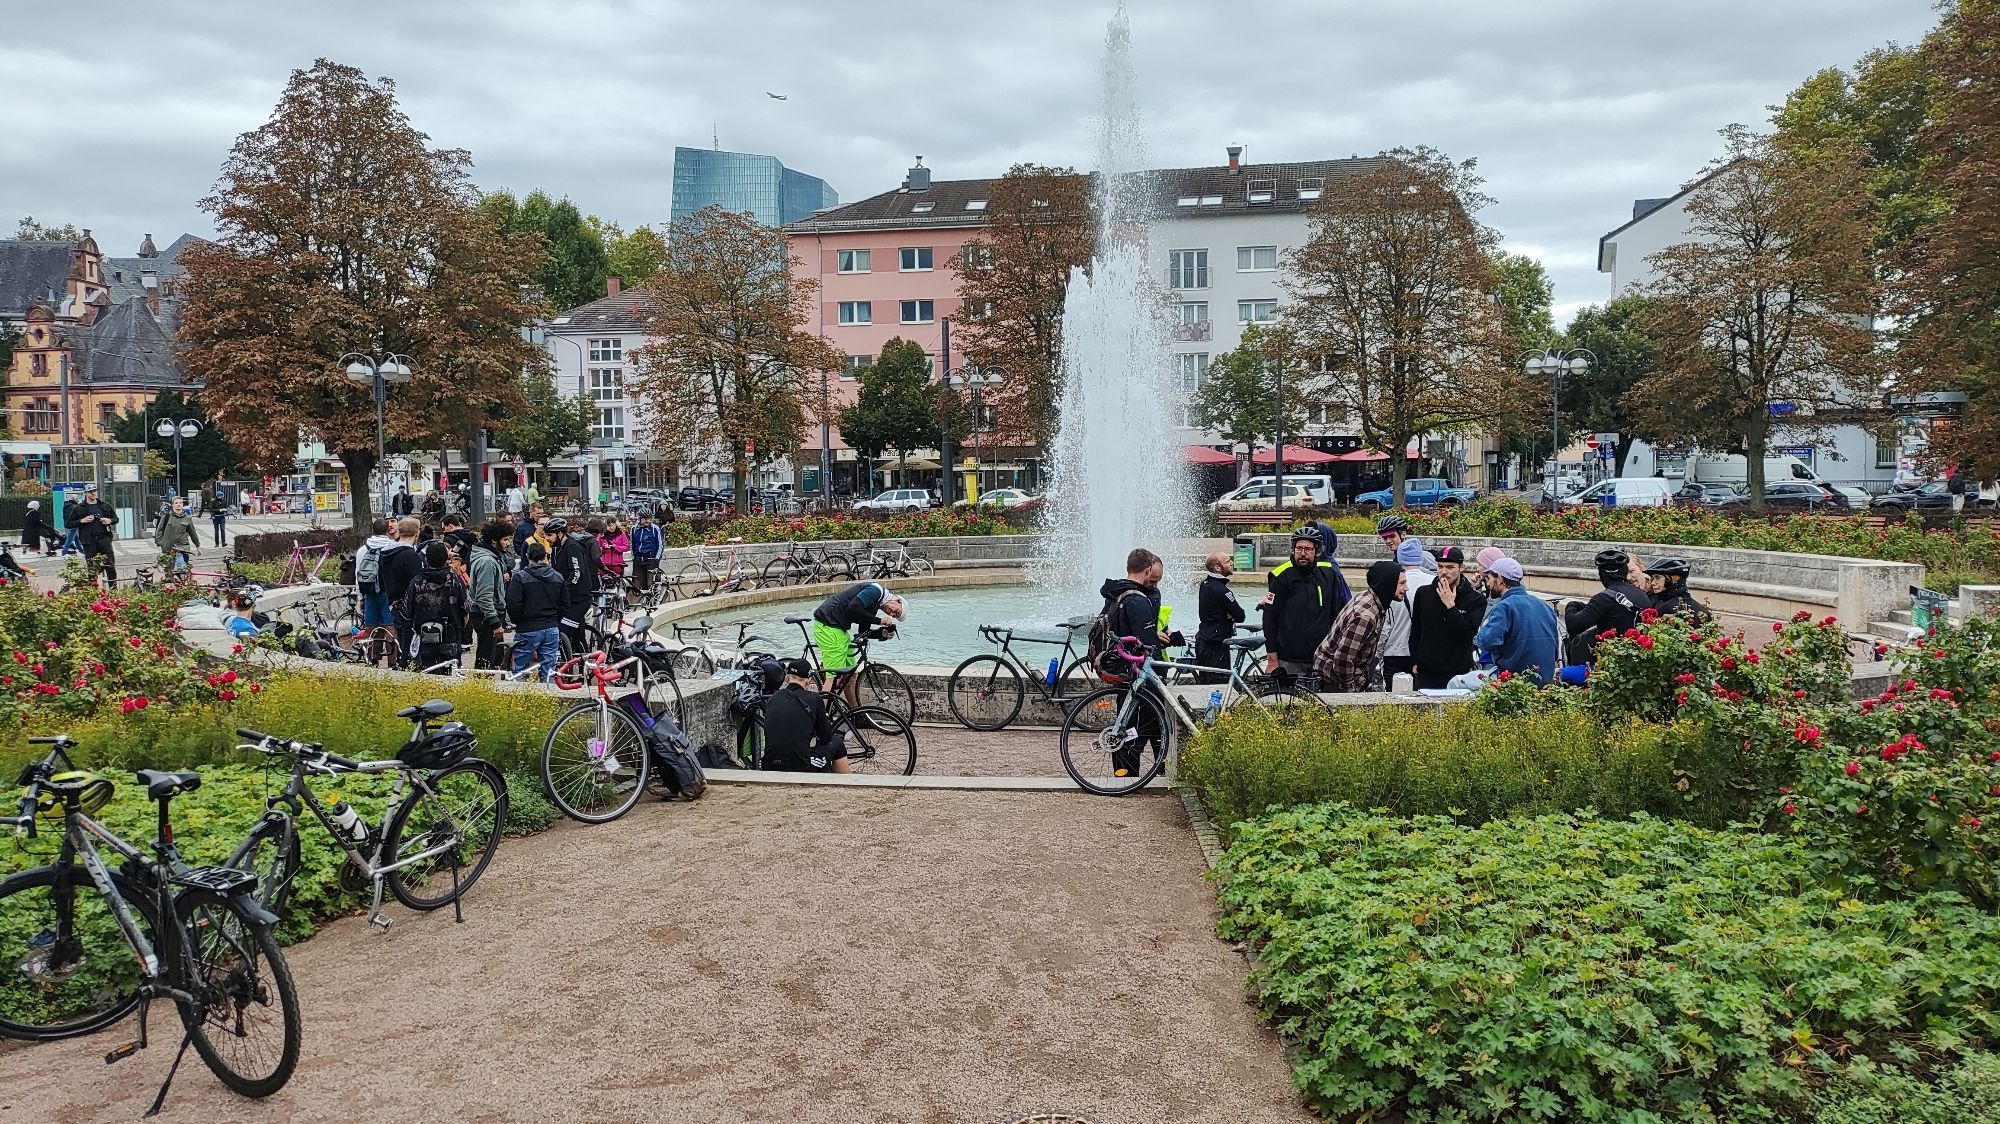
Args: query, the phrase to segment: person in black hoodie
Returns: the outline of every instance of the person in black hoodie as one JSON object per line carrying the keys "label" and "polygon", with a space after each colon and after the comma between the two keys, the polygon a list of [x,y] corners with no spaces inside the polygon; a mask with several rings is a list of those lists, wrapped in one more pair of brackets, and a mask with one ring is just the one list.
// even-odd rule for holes
{"label": "person in black hoodie", "polygon": [[[1233,561],[1229,553],[1217,551],[1209,555],[1205,562],[1205,575],[1198,592],[1198,626],[1194,648],[1195,663],[1205,667],[1228,667],[1229,650],[1225,643],[1234,636],[1236,626],[1246,619],[1246,612],[1230,587],[1229,580],[1234,571]],[[1226,676],[1205,671],[1199,680],[1204,683],[1226,682]]]}
{"label": "person in black hoodie", "polygon": [[408,650],[412,667],[423,668],[461,658],[467,633],[468,596],[465,584],[450,569],[451,552],[444,542],[434,541],[423,546],[421,571],[410,583],[400,604],[402,615],[407,622],[414,638]]}
{"label": "person in black hoodie", "polygon": [[1332,532],[1303,527],[1292,534],[1290,559],[1274,568],[1267,578],[1267,594],[1261,603],[1269,673],[1289,677],[1310,675],[1315,651],[1350,598],[1348,586],[1330,559],[1334,545]]}
{"label": "person in black hoodie", "polygon": [[1593,666],[1595,647],[1605,631],[1620,633],[1635,626],[1642,611],[1654,607],[1651,598],[1629,581],[1630,559],[1624,551],[1607,549],[1596,554],[1594,561],[1603,588],[1586,603],[1571,602],[1565,606],[1565,623],[1569,637],[1566,658],[1571,665]]}
{"label": "person in black hoodie", "polygon": [[547,521],[545,529],[557,547],[550,563],[563,575],[565,583],[564,631],[579,648],[583,646],[581,628],[588,618],[598,589],[599,549],[594,537],[580,529],[570,527],[565,520],[559,518]]}
{"label": "person in black hoodie", "polygon": [[93,486],[86,488],[84,501],[77,505],[75,515],[70,518],[70,525],[78,529],[80,547],[88,569],[94,569],[101,564],[107,588],[116,586],[117,578],[115,564],[114,542],[116,519],[115,512],[99,500],[97,488]]}
{"label": "person in black hoodie", "polygon": [[1414,685],[1419,689],[1442,689],[1453,676],[1470,671],[1473,665],[1473,639],[1484,619],[1486,598],[1463,574],[1464,554],[1458,547],[1447,547],[1437,552],[1438,575],[1434,581],[1420,585],[1412,598],[1410,649],[1414,662]]}
{"label": "person in black hoodie", "polygon": [[[1100,655],[1099,670],[1109,683],[1129,683],[1136,678],[1136,668],[1116,652],[1117,641],[1126,637],[1137,641],[1149,659],[1157,659],[1163,646],[1182,643],[1182,637],[1162,631],[1159,626],[1161,600],[1158,585],[1164,572],[1161,557],[1146,548],[1136,548],[1127,554],[1125,578],[1106,579],[1100,590],[1108,625],[1109,644]],[[1136,712],[1137,739],[1111,753],[1114,776],[1125,777],[1138,773],[1144,749],[1150,744],[1156,756],[1164,752],[1160,703],[1140,706]]]}
{"label": "person in black hoodie", "polygon": [[540,543],[530,542],[525,548],[525,564],[506,581],[505,600],[507,615],[516,628],[511,670],[517,673],[536,665],[536,679],[546,682],[561,661],[559,624],[563,617],[565,598],[565,583],[561,575],[548,564],[548,552]]}

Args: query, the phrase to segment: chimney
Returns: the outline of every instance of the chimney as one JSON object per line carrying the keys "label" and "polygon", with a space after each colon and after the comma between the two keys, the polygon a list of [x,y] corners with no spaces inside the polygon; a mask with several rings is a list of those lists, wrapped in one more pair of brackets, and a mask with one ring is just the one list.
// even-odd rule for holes
{"label": "chimney", "polygon": [[1230,145],[1225,148],[1228,155],[1228,170],[1234,173],[1240,173],[1240,157],[1243,151],[1243,147],[1239,145]]}
{"label": "chimney", "polygon": [[920,154],[916,159],[915,165],[908,170],[905,185],[908,190],[917,192],[928,191],[931,187],[931,171],[922,164],[922,158]]}
{"label": "chimney", "polygon": [[606,297],[614,297],[619,295],[621,291],[621,280],[616,276],[609,276],[606,280]]}

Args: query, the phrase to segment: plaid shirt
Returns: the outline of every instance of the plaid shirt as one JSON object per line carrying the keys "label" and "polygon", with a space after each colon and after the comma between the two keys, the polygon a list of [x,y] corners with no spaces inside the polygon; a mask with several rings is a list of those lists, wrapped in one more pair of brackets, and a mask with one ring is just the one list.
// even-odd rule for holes
{"label": "plaid shirt", "polygon": [[1366,690],[1379,658],[1377,650],[1384,620],[1384,609],[1372,591],[1365,588],[1353,597],[1335,620],[1330,631],[1314,653],[1314,671],[1320,678],[1322,690],[1330,692],[1358,692]]}

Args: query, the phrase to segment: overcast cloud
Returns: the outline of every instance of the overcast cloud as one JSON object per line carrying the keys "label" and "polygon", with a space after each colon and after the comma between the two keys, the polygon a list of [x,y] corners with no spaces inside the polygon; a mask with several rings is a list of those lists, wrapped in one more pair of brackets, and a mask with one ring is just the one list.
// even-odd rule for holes
{"label": "overcast cloud", "polygon": [[[1018,160],[1089,167],[1106,3],[1024,0],[1003,4],[830,0],[524,2],[354,1],[336,5],[111,0],[45,34],[30,22],[0,46],[0,236],[22,215],[91,227],[108,252],[129,255],[145,232],[160,240],[212,229],[198,208],[236,135],[266,121],[290,72],[322,56],[396,79],[405,112],[439,144],[470,149],[481,187],[549,191],[627,227],[667,219],[674,145],[708,145],[767,154],[829,181],[847,202],[894,187],[915,153],[945,179],[996,175]],[[1155,166],[1221,163],[1225,143],[1246,143],[1252,161],[1340,157],[1423,143],[1477,161],[1498,204],[1485,214],[1514,250],[1541,258],[1554,277],[1561,311],[1606,298],[1609,279],[1594,270],[1596,238],[1628,219],[1633,198],[1670,194],[1718,151],[1717,130],[1733,121],[1756,123],[1802,78],[1888,41],[1915,42],[1934,21],[1930,0],[1682,0],[1654,5],[1605,0],[1269,0],[1253,5],[1134,0],[1130,5],[1141,94]]]}

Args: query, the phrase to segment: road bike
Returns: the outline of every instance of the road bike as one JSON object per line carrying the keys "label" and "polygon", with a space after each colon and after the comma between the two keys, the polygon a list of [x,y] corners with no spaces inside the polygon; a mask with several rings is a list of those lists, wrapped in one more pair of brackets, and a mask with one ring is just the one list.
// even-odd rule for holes
{"label": "road bike", "polygon": [[[282,791],[266,798],[265,813],[225,865],[257,875],[259,902],[281,916],[302,861],[298,825],[302,811],[309,809],[347,860],[340,870],[341,886],[353,893],[372,887],[368,920],[384,932],[394,923],[381,912],[385,888],[408,909],[429,911],[456,904],[486,868],[499,846],[510,801],[506,781],[496,766],[472,755],[477,739],[461,722],[432,727],[454,711],[451,702],[431,700],[397,712],[412,723],[412,733],[393,759],[358,761],[327,751],[324,746],[240,727],[235,732],[247,741],[237,749],[264,753],[291,762],[290,774]],[[328,808],[306,782],[313,777],[365,776],[390,774],[394,781],[379,823],[371,826],[339,798]]]}
{"label": "road bike", "polygon": [[[742,540],[735,537],[724,547],[699,547],[695,556],[679,573],[674,580],[681,597],[692,597],[751,590],[759,587],[760,575],[749,563],[739,560],[738,547]],[[715,567],[719,561],[721,569]]]}
{"label": "road bike", "polygon": [[[1004,729],[1018,716],[1030,684],[1040,698],[1063,708],[1100,686],[1099,677],[1077,644],[1079,632],[1087,631],[1096,616],[1087,614],[1057,624],[1060,637],[1032,636],[1006,626],[981,625],[980,634],[999,648],[997,653],[975,655],[964,660],[953,672],[947,686],[947,703],[954,717],[969,730],[992,731]],[[1033,665],[1012,647],[1017,643],[1059,648],[1049,668]]]}
{"label": "road bike", "polygon": [[[659,729],[677,749],[698,761],[684,733],[684,710],[672,674],[672,658],[663,645],[649,643],[618,646],[609,654],[595,651],[584,658],[582,673],[593,690],[593,698],[577,703],[557,717],[544,741],[540,766],[546,793],[565,815],[580,822],[598,824],[618,819],[631,809],[651,782],[658,781],[664,797],[672,794],[654,766],[648,733]],[[614,699],[609,688],[623,683],[629,670],[635,689]]]}
{"label": "road bike", "polygon": [[864,580],[879,580],[891,577],[926,576],[935,572],[935,566],[926,556],[911,553],[909,540],[901,540],[896,543],[897,549],[892,551],[876,549],[872,541],[864,541],[854,564],[854,575]]}
{"label": "road bike", "polygon": [[[879,707],[897,715],[906,723],[915,720],[914,692],[903,675],[893,667],[873,661],[868,652],[870,637],[865,633],[851,640],[854,663],[846,668],[833,673],[825,688],[827,692],[845,697],[845,687],[852,681],[855,685],[858,705]],[[823,681],[828,674],[812,636],[813,617],[786,616],[783,622],[798,626],[805,638],[805,655]]]}
{"label": "road bike", "polygon": [[[1232,671],[1247,683],[1254,685],[1266,678],[1264,664],[1257,654],[1266,642],[1261,629],[1237,625],[1240,634],[1224,641]],[[1207,682],[1220,685],[1225,679],[1219,670],[1208,668],[1197,663],[1191,651],[1169,662],[1171,669],[1161,672],[1161,677],[1167,684],[1175,686]]]}
{"label": "road bike", "polygon": [[302,546],[296,539],[276,586],[285,586],[322,583],[321,570],[331,557],[332,543]]}
{"label": "road bike", "polygon": [[[1159,676],[1176,665],[1152,659],[1134,637],[1120,637],[1110,653],[1133,668],[1131,683],[1105,686],[1077,701],[1067,713],[1059,737],[1059,753],[1065,770],[1082,789],[1098,795],[1120,795],[1142,789],[1163,771],[1178,728],[1197,731],[1210,716],[1191,707],[1180,691],[1170,688]],[[1227,677],[1227,683],[1213,693],[1221,695],[1221,711],[1246,703],[1289,724],[1311,714],[1331,714],[1331,708],[1322,698],[1294,684],[1264,681],[1249,684],[1234,668],[1197,668]],[[1149,765],[1142,758],[1148,745],[1154,752]]]}
{"label": "road bike", "polygon": [[[733,646],[714,645],[705,641],[720,628],[732,627],[728,623],[719,627],[702,619],[693,625],[676,622],[671,625],[676,643],[681,645],[673,657],[675,674],[681,678],[711,678],[720,670],[731,670],[746,667],[758,657],[776,655],[778,642],[748,632],[755,622],[733,622],[738,634]],[[701,642],[688,642],[689,635],[702,638]]]}
{"label": "road bike", "polygon": [[[160,998],[174,1003],[184,1030],[182,1045],[151,1109],[156,1114],[189,1044],[227,1088],[249,1097],[267,1097],[285,1085],[297,1064],[302,1026],[293,980],[273,930],[278,918],[256,900],[257,876],[229,867],[190,867],[180,856],[169,815],[172,798],[201,787],[199,773],[138,770],[134,776],[157,806],[157,834],[149,856],[92,817],[110,801],[114,785],[104,777],[76,769],[68,754],[76,743],[64,735],[27,739],[52,748],[46,757],[22,770],[20,815],[0,823],[33,838],[40,822],[60,820],[62,835],[52,863],[0,879],[0,1037],[41,1041],[87,1036],[139,1009],[138,1037],[109,1051],[106,1063],[122,1060],[146,1047],[149,1006]],[[99,843],[122,862],[109,867]]]}
{"label": "road bike", "polygon": [[829,551],[821,544],[802,544],[794,539],[788,543],[786,552],[768,562],[761,573],[764,586],[791,586],[851,579],[854,573],[852,560],[844,553]]}
{"label": "road bike", "polygon": [[607,655],[622,660],[635,655],[644,656],[645,688],[649,702],[656,703],[655,713],[670,713],[677,723],[685,724],[685,705],[678,685],[674,651],[651,637],[652,617],[641,616],[620,623],[612,632],[605,634],[599,646],[567,658],[550,673],[550,681],[561,691],[581,690],[592,683],[591,670]]}

